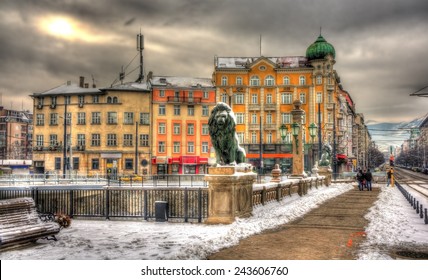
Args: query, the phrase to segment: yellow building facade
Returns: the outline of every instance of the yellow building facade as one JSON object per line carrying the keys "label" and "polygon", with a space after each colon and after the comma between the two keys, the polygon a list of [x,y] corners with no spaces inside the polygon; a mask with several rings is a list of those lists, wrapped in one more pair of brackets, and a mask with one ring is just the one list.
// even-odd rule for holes
{"label": "yellow building facade", "polygon": [[35,172],[61,175],[75,173],[88,175],[107,174],[112,176],[137,173],[142,174],[150,174],[150,101],[151,96],[146,84],[136,83],[124,84],[105,89],[90,88],[81,82],[79,86],[70,82],[42,93],[36,93],[32,95],[34,106],[34,126],[33,159]]}

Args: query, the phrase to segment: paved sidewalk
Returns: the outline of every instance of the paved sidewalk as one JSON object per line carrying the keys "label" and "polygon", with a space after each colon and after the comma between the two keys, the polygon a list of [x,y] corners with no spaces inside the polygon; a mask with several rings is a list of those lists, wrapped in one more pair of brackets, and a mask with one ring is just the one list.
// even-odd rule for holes
{"label": "paved sidewalk", "polygon": [[369,209],[377,199],[380,189],[375,187],[372,191],[359,191],[357,187],[326,202],[299,219],[275,229],[244,239],[236,246],[225,249],[208,257],[208,259],[217,260],[336,260],[350,260],[355,259],[358,246],[366,236],[364,230],[368,223],[364,218]]}

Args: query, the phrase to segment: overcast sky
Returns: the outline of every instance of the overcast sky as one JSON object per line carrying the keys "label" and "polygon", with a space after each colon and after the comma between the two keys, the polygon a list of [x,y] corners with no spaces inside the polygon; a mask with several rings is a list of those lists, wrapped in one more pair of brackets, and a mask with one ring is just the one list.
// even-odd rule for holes
{"label": "overcast sky", "polygon": [[138,58],[132,61],[136,54],[136,34],[141,30],[145,37],[144,66],[146,72],[153,71],[155,75],[204,77],[210,78],[214,69],[213,62],[215,56],[259,56],[259,36],[262,35],[262,55],[267,56],[304,56],[307,48],[319,35],[321,25],[324,38],[336,48],[336,67],[343,86],[351,95],[357,106],[357,111],[364,114],[367,121],[408,121],[426,114],[428,110],[428,98],[410,97],[409,94],[428,85],[428,0],[267,0],[261,1],[243,0],[142,0],[0,0],[0,88],[2,104],[7,108],[20,109],[31,109],[32,101],[28,95],[37,92],[42,92],[65,83],[69,80],[78,83],[78,76],[84,76],[91,85],[93,76],[98,87],[109,87],[118,77],[120,70],[131,62],[127,69],[127,82],[138,78],[138,71],[130,73],[137,66]]}

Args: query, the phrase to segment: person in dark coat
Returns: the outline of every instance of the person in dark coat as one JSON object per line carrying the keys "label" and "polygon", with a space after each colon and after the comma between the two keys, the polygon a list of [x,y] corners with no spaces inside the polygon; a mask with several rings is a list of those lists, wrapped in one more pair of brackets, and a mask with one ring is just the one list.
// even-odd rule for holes
{"label": "person in dark coat", "polygon": [[363,184],[364,178],[364,174],[363,176],[362,170],[358,170],[356,177],[356,179],[358,182],[358,187],[360,191],[363,191],[364,186]]}
{"label": "person in dark coat", "polygon": [[368,191],[372,191],[372,181],[373,177],[371,172],[369,168],[368,170],[363,172],[364,178],[366,182],[366,186],[368,190]]}

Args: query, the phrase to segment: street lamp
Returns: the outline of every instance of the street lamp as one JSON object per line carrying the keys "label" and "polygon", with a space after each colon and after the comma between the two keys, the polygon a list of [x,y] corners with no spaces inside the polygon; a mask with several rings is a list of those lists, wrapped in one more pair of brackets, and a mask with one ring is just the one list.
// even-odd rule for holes
{"label": "street lamp", "polygon": [[298,147],[298,137],[300,129],[300,125],[296,122],[294,122],[291,126],[292,134],[294,138],[296,149],[296,154],[299,154]]}
{"label": "street lamp", "polygon": [[[314,153],[313,144],[314,138],[316,135],[318,126],[317,128],[317,125],[315,123],[311,123],[309,126],[309,134],[311,138],[311,150],[312,154],[311,157],[312,157],[311,161],[314,161]],[[312,164],[313,166],[313,163]]]}
{"label": "street lamp", "polygon": [[284,124],[283,124],[279,127],[281,138],[282,138],[282,142],[284,143],[287,132],[288,134],[288,129],[286,125]]}

